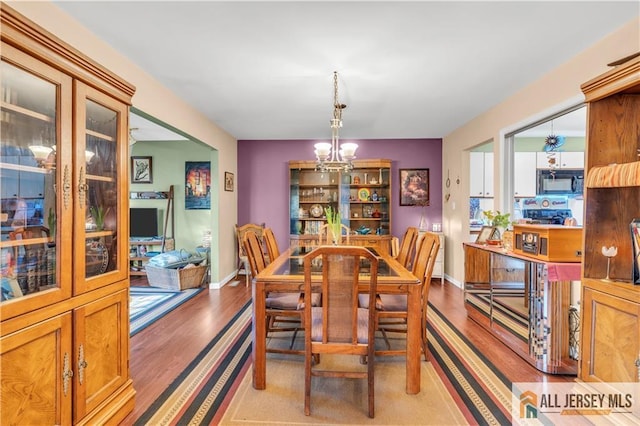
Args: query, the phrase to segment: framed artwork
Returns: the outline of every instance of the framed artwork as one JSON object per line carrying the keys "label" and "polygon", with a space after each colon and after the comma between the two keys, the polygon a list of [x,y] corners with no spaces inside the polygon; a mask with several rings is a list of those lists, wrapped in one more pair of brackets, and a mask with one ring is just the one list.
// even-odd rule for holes
{"label": "framed artwork", "polygon": [[131,156],[131,183],[153,183],[152,168],[152,156]]}
{"label": "framed artwork", "polygon": [[495,235],[495,231],[499,232],[496,227],[490,226],[483,226],[478,235],[475,241],[475,243],[484,244],[488,239],[492,239],[490,238]]}
{"label": "framed artwork", "polygon": [[400,169],[400,206],[425,206],[429,205],[429,169]]}
{"label": "framed artwork", "polygon": [[187,161],[185,164],[185,209],[189,210],[196,209],[210,209],[211,204],[210,200],[211,184],[211,173],[210,162],[193,162]]}
{"label": "framed artwork", "polygon": [[234,189],[234,174],[230,172],[225,172],[225,185],[224,187],[225,191],[233,191]]}

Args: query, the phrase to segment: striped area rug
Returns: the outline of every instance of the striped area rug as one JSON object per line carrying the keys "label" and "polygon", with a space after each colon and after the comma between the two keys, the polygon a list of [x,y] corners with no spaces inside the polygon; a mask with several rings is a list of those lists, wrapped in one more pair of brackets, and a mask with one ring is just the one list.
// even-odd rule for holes
{"label": "striped area rug", "polygon": [[180,305],[198,294],[204,288],[194,288],[177,291],[151,287],[130,287],[130,336],[133,336],[159,319]]}
{"label": "striped area rug", "polygon": [[470,424],[487,425],[500,425],[511,424],[511,404],[512,398],[511,383],[489,360],[476,349],[474,345],[455,328],[434,306],[430,304],[428,314],[429,319],[428,326],[430,355],[440,376],[447,385]]}
{"label": "striped area rug", "polygon": [[200,353],[162,394],[154,402],[136,422],[135,425],[200,425],[217,424],[217,420],[221,417],[228,402],[250,365],[251,347],[251,304],[249,301],[225,327]]}
{"label": "striped area rug", "polygon": [[[251,306],[249,302],[179,376],[157,399],[137,421],[135,425],[201,425],[218,424],[235,392],[251,365]],[[469,424],[488,425],[498,425],[511,424],[511,383],[434,307],[430,305],[429,318],[430,359],[438,374],[456,402]],[[429,413],[416,413],[416,418],[428,418]],[[292,409],[300,409],[295,403]]]}

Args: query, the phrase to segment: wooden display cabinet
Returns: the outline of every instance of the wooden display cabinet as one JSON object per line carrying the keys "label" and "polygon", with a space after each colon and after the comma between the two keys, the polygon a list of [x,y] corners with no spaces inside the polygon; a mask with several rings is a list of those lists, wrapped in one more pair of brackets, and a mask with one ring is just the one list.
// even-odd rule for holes
{"label": "wooden display cabinet", "polygon": [[1,74],[0,120],[3,132],[1,143],[0,170],[2,188],[0,258],[2,297],[0,304],[0,372],[2,386],[0,424],[116,424],[133,409],[135,394],[129,372],[128,231],[128,113],[134,87],[64,43],[5,4],[0,2]]}
{"label": "wooden display cabinet", "polygon": [[340,172],[325,172],[317,171],[315,161],[293,161],[289,162],[290,176],[290,235],[317,234],[320,227],[326,222],[325,209],[329,207],[340,211],[341,221],[353,231],[368,228],[370,234],[391,235],[391,161],[387,159],[355,160],[353,169],[350,173]]}
{"label": "wooden display cabinet", "polygon": [[[631,220],[640,218],[640,180],[636,173],[629,176],[625,171],[637,166],[640,161],[640,65],[640,56],[616,66],[606,73],[582,85],[587,104],[587,120],[585,206],[582,294],[581,343],[579,377],[585,381],[622,382],[640,382],[640,285],[633,283],[633,263],[639,261],[635,258],[630,231]],[[602,247],[617,246],[617,256],[612,258],[609,270],[610,280],[605,280],[608,270],[606,257],[602,255]]]}

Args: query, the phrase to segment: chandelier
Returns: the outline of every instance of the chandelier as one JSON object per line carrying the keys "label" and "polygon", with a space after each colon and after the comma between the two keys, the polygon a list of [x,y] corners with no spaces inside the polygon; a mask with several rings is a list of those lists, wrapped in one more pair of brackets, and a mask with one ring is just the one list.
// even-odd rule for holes
{"label": "chandelier", "polygon": [[316,168],[321,171],[331,172],[340,171],[350,172],[353,168],[351,161],[355,158],[355,152],[358,146],[356,143],[339,143],[339,128],[342,127],[342,110],[346,108],[346,104],[343,104],[338,101],[338,76],[337,71],[334,71],[334,102],[333,117],[330,122],[332,133],[332,143],[324,142],[314,144],[317,161]]}

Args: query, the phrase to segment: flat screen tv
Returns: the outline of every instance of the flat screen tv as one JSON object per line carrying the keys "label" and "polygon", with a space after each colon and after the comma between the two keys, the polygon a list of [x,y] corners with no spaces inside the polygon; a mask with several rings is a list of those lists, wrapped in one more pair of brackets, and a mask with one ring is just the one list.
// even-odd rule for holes
{"label": "flat screen tv", "polygon": [[158,225],[158,208],[130,208],[130,238],[150,238],[160,236]]}

